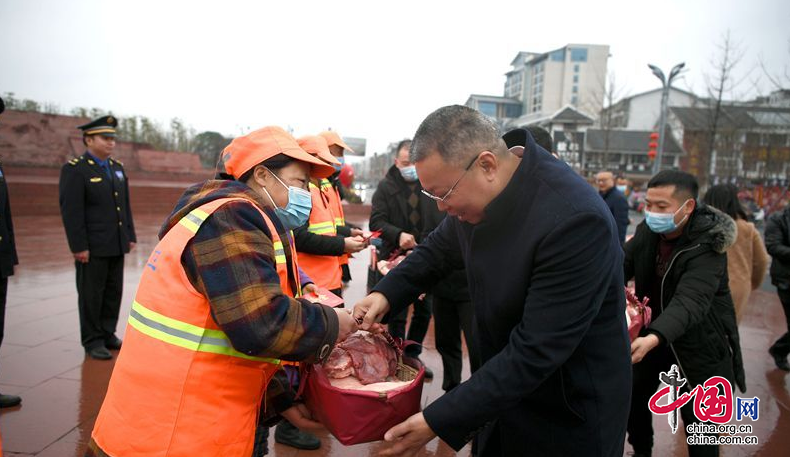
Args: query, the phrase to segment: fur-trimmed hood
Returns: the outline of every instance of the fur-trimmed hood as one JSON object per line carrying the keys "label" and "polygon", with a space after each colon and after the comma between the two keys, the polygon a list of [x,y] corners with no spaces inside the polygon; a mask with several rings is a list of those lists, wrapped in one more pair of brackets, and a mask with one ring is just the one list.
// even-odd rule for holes
{"label": "fur-trimmed hood", "polygon": [[735,222],[731,217],[711,206],[700,203],[698,207],[694,212],[685,234],[688,238],[690,242],[709,244],[714,251],[720,253],[724,253],[730,246],[734,244],[737,238],[737,226]]}

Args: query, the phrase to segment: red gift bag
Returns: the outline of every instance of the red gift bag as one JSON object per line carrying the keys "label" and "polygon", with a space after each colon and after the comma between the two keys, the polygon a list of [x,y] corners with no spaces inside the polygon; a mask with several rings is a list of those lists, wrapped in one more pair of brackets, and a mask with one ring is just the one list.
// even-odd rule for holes
{"label": "red gift bag", "polygon": [[344,445],[350,445],[382,440],[386,431],[420,411],[420,407],[424,376],[424,369],[418,360],[404,357],[400,361],[396,376],[399,380],[412,382],[404,386],[387,392],[378,392],[343,389],[333,386],[320,365],[309,366],[304,393],[304,401],[315,419],[319,421]]}
{"label": "red gift bag", "polygon": [[629,337],[632,342],[638,337],[641,330],[649,325],[652,319],[652,309],[648,306],[649,298],[645,297],[641,302],[630,289],[625,287],[626,301],[626,319],[628,326]]}

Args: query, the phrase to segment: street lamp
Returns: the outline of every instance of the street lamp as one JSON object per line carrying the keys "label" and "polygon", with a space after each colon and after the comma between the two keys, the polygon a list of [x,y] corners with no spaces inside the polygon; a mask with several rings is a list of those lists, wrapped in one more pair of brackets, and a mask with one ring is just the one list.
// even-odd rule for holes
{"label": "street lamp", "polygon": [[686,63],[678,63],[672,69],[667,79],[664,74],[657,66],[650,64],[648,66],[656,77],[661,81],[663,87],[662,89],[661,108],[659,126],[659,138],[656,159],[653,168],[653,174],[657,173],[661,170],[663,148],[665,140],[665,131],[669,90],[673,80],[679,73]]}

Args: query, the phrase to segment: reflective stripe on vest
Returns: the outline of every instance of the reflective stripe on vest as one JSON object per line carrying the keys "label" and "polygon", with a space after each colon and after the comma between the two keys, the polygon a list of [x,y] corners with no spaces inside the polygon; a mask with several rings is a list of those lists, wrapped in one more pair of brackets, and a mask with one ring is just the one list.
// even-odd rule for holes
{"label": "reflective stripe on vest", "polygon": [[281,364],[280,360],[276,359],[250,356],[234,349],[228,337],[223,331],[203,328],[165,316],[145,307],[135,300],[131,309],[128,323],[142,333],[152,338],[177,346],[194,351],[211,353],[242,358],[249,360],[274,364]]}
{"label": "reflective stripe on vest", "polygon": [[320,235],[328,234],[331,235],[335,235],[335,228],[334,221],[329,220],[331,221],[327,221],[308,225],[308,231],[315,234]]}

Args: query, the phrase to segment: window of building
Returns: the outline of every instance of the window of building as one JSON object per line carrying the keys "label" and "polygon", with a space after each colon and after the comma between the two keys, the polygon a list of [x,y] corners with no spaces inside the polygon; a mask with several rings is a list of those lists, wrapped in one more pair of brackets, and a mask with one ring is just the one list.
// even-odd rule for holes
{"label": "window of building", "polygon": [[571,61],[576,62],[587,62],[588,50],[585,48],[570,48],[570,57]]}
{"label": "window of building", "polygon": [[577,94],[578,92],[578,86],[574,85],[573,87],[572,85],[572,93]]}
{"label": "window of building", "polygon": [[571,104],[575,106],[578,104],[578,97],[575,95],[571,97]]}
{"label": "window of building", "polygon": [[578,83],[579,79],[579,75],[578,74],[574,74],[576,75],[573,75],[573,83]]}
{"label": "window of building", "polygon": [[516,118],[520,116],[521,114],[521,105],[509,104],[505,106],[505,117],[510,118]]}
{"label": "window of building", "polygon": [[579,64],[575,64],[574,67],[574,72],[577,73],[579,72],[580,68]]}
{"label": "window of building", "polygon": [[551,61],[557,61],[561,62],[565,60],[565,48],[551,52],[549,57]]}
{"label": "window of building", "polygon": [[484,114],[491,117],[496,117],[497,107],[496,103],[490,102],[478,102],[478,110]]}

